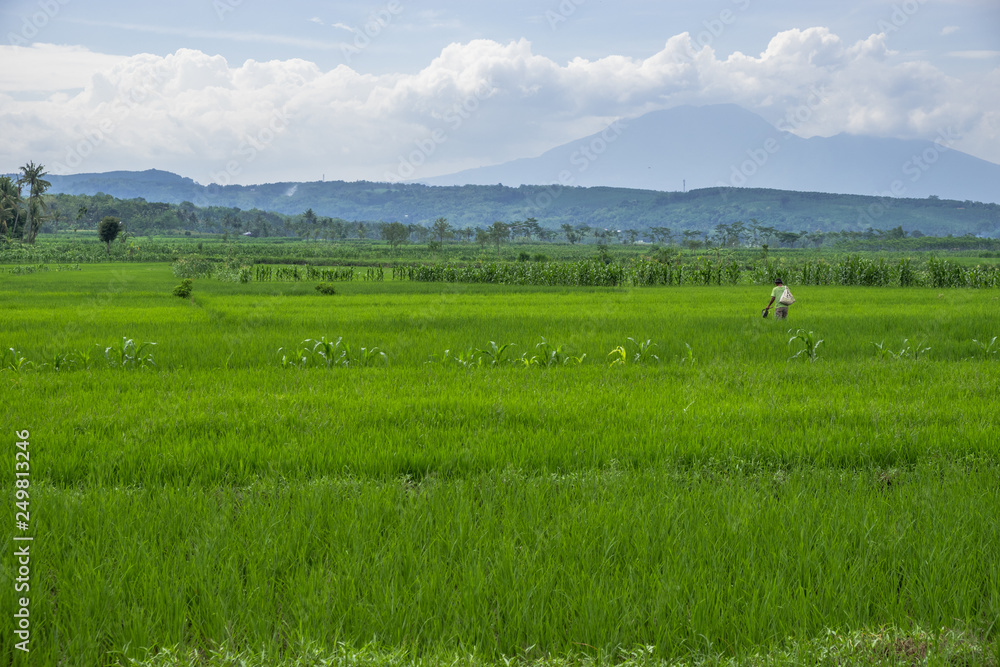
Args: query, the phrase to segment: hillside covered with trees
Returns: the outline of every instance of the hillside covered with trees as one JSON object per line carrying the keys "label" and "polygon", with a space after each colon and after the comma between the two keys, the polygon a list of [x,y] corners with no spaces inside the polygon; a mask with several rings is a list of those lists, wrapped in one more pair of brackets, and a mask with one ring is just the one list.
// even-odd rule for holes
{"label": "hillside covered with trees", "polygon": [[[270,214],[297,216],[310,209],[318,217],[349,221],[398,222],[429,227],[437,218],[445,217],[454,228],[485,228],[497,221],[536,219],[543,229],[560,230],[565,225],[623,232],[667,228],[681,234],[685,232],[711,233],[717,226],[755,219],[762,225],[791,233],[865,232],[870,229],[902,228],[905,232],[937,236],[1000,236],[1000,205],[933,198],[911,199],[743,188],[708,188],[681,193],[604,187],[521,186],[435,186],[365,182],[282,183],[241,186],[201,185],[172,173],[152,170],[145,172],[117,172],[48,177],[52,183],[51,193],[95,195],[101,193],[124,199],[142,198],[148,201],[177,205],[177,217],[166,214],[159,224],[165,228],[192,229],[191,215],[201,210],[216,211],[198,218],[215,225],[217,216],[236,215],[245,228],[278,223]],[[234,212],[256,211],[249,219]]]}

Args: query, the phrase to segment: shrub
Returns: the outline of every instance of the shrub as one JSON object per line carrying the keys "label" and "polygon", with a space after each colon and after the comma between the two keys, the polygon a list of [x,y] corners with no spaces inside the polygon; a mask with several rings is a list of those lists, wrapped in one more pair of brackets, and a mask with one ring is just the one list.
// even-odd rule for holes
{"label": "shrub", "polygon": [[320,294],[331,295],[336,294],[335,286],[329,283],[321,282],[314,287]]}
{"label": "shrub", "polygon": [[193,287],[193,282],[191,278],[186,278],[173,289],[173,295],[178,297],[185,298],[189,297],[191,295]]}

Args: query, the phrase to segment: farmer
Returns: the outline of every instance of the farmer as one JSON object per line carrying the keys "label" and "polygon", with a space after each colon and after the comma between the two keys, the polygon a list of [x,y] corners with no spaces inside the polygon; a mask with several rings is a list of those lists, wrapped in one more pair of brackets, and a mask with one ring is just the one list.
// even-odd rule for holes
{"label": "farmer", "polygon": [[[768,312],[772,304],[781,297],[784,291],[785,287],[781,279],[775,279],[775,286],[772,290],[771,294],[771,298],[767,306],[764,310],[764,317],[767,317]],[[786,319],[788,312],[788,306],[784,305],[779,302],[775,310],[775,319]]]}

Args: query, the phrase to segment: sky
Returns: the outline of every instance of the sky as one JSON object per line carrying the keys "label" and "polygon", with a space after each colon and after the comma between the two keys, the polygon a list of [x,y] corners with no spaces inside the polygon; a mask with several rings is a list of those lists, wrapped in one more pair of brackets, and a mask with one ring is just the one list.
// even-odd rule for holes
{"label": "sky", "polygon": [[29,161],[43,164],[51,175],[160,168],[208,184],[335,180],[403,181],[530,157],[602,129],[615,120],[680,105],[737,104],[804,138],[842,133],[925,140],[948,137],[949,147],[1000,164],[1000,3],[995,0],[566,0],[321,2],[317,0],[175,0],[153,3],[118,0],[0,0],[0,172],[12,172]]}

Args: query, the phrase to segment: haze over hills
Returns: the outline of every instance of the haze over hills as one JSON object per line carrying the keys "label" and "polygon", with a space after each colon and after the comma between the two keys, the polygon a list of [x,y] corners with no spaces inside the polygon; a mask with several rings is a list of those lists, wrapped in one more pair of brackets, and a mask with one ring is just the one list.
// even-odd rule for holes
{"label": "haze over hills", "polygon": [[684,106],[652,112],[634,119],[615,122],[601,132],[552,149],[539,156],[418,181],[430,185],[498,184],[510,185],[559,183],[580,186],[607,186],[672,191],[719,186],[780,189],[793,191],[923,198],[932,195],[947,199],[1000,203],[1000,166],[947,147],[958,137],[949,128],[943,128],[935,141],[888,139],[843,134],[805,139],[773,126],[759,116],[731,103],[698,107]]}

